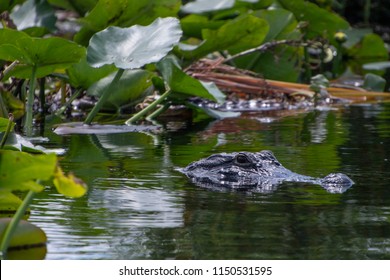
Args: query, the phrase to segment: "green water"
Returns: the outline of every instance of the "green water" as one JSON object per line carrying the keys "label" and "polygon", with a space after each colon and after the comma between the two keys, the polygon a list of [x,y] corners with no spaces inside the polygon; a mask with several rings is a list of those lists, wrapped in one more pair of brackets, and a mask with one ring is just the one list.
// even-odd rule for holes
{"label": "green water", "polygon": [[[72,171],[87,182],[90,191],[84,198],[70,199],[57,194],[49,189],[35,197],[30,220],[44,229],[49,238],[47,259],[390,259],[390,104],[369,105],[356,105],[336,110],[304,112],[295,115],[288,112],[253,114],[240,119],[228,119],[221,121],[207,121],[194,124],[172,122],[167,124],[165,132],[158,135],[132,133],[105,135],[88,135],[58,136],[48,132],[49,147],[65,147],[67,151],[60,163],[66,171]],[[343,194],[330,194],[318,185],[287,183],[271,194],[209,191],[192,185],[176,168],[217,152],[245,151],[257,151],[270,149],[285,167],[302,174],[321,177],[333,172],[343,172],[355,181],[355,185]]]}

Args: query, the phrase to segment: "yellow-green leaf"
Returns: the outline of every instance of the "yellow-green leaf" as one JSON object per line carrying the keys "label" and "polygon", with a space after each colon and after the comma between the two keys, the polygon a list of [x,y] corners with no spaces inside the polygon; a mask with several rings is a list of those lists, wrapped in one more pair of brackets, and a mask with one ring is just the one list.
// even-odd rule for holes
{"label": "yellow-green leaf", "polygon": [[80,179],[76,177],[71,173],[66,176],[59,167],[54,177],[53,182],[58,192],[66,196],[73,197],[80,197],[84,195],[86,193],[87,189],[87,185]]}

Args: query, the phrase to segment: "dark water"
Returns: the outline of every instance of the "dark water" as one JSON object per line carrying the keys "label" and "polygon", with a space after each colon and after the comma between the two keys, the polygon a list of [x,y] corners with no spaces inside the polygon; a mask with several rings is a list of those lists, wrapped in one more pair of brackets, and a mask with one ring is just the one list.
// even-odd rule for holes
{"label": "dark water", "polygon": [[[32,209],[31,221],[45,229],[49,239],[47,259],[390,259],[390,104],[353,105],[337,110],[303,112],[297,115],[290,112],[268,113],[250,115],[245,118],[192,124],[169,123],[166,132],[160,135],[129,133],[124,134],[59,136],[49,133],[51,147],[65,147],[69,150],[60,162],[66,171],[72,171],[88,183],[89,191],[85,198],[71,199],[59,195],[50,189],[36,196]],[[357,183],[343,194],[330,194],[318,185],[286,183],[271,194],[228,192],[216,192],[196,187],[174,169],[216,152],[257,151],[270,149],[284,166],[298,173],[319,177],[332,172],[344,172]]]}

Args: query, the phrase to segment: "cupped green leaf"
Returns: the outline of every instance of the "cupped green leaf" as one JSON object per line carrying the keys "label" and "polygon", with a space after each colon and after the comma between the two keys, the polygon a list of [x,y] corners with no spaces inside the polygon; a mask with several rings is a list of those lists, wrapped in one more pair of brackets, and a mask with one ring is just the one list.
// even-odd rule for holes
{"label": "cupped green leaf", "polygon": [[[154,75],[151,71],[137,69],[135,70],[129,70],[125,71],[118,82],[111,88],[109,97],[103,106],[103,108],[108,109],[118,109],[124,106],[128,106],[146,95],[152,88],[152,79]],[[114,79],[115,73],[114,73],[95,83],[88,88],[87,93],[89,95],[100,97],[107,89],[110,85],[113,79]]]}
{"label": "cupped green leaf", "polygon": [[42,191],[43,187],[35,182],[37,180],[48,180],[54,173],[57,163],[57,159],[55,154],[49,154],[33,155],[18,151],[0,150],[0,189],[15,190],[25,190]]}
{"label": "cupped green leaf", "polygon": [[107,64],[115,64],[118,68],[127,69],[139,68],[149,63],[157,62],[167,54],[179,41],[182,34],[179,19],[170,18],[158,18],[152,24],[145,26],[136,25],[129,28],[110,27],[94,35],[91,39],[87,51],[87,60],[90,65],[94,67],[100,67]]}
{"label": "cupped green leaf", "polygon": [[224,101],[225,97],[223,93],[221,93],[217,87],[213,87],[209,84],[206,84],[210,91],[198,80],[188,75],[181,70],[178,64],[172,56],[168,56],[158,63],[157,66],[167,84],[173,92],[185,94],[210,99],[221,103]]}

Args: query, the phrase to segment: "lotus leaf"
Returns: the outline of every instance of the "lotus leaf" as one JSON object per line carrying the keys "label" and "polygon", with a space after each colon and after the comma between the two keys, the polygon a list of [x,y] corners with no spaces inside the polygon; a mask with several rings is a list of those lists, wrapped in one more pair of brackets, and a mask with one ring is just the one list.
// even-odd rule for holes
{"label": "lotus leaf", "polygon": [[94,67],[100,67],[107,64],[115,64],[118,68],[125,69],[130,69],[139,68],[149,63],[157,62],[167,54],[179,41],[182,34],[179,20],[175,18],[158,18],[151,24],[147,26],[136,25],[129,28],[110,27],[96,34],[91,38],[89,46],[87,50],[87,60],[90,65]]}

